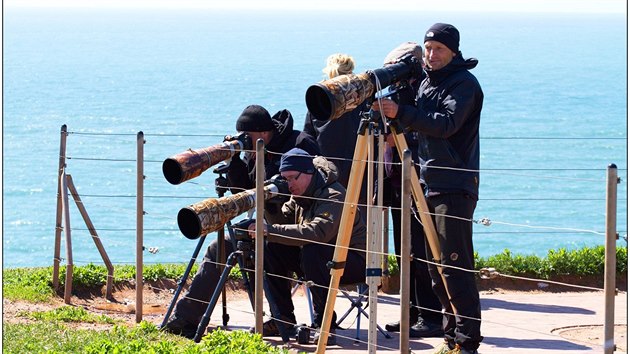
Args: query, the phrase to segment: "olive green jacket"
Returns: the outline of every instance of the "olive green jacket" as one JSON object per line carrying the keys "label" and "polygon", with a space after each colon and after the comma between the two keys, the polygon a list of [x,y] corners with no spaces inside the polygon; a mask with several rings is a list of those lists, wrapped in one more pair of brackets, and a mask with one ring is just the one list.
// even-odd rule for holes
{"label": "olive green jacket", "polygon": [[[345,198],[346,190],[337,180],[337,172],[334,164],[322,157],[316,157],[313,161],[317,171],[314,175],[310,184],[303,196],[294,196],[282,206],[281,212],[268,218],[272,224],[268,226],[267,241],[296,246],[301,246],[313,242],[336,244]],[[363,256],[366,246],[366,228],[364,218],[357,208],[353,226],[349,247],[360,251]]]}

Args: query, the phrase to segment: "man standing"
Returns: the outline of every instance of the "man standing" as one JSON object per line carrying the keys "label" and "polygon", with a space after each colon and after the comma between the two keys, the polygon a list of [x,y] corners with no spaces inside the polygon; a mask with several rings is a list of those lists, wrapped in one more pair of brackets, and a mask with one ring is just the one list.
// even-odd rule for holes
{"label": "man standing", "polygon": [[[410,315],[409,336],[413,338],[426,337],[442,337],[444,333],[442,327],[442,305],[432,289],[432,281],[428,271],[426,260],[428,259],[425,244],[425,233],[417,217],[411,217],[410,222],[411,244],[411,252],[414,256],[410,263]],[[401,178],[400,159],[392,134],[386,135],[385,160],[393,163],[385,166],[385,178],[383,182],[384,198],[384,204],[391,206],[393,238],[396,255],[401,255]],[[424,75],[406,80],[402,80],[389,87],[391,99],[400,105],[415,105],[415,100],[419,87]],[[423,60],[423,48],[415,42],[404,42],[392,50],[385,58],[384,65],[396,63],[402,58],[410,54],[415,56],[418,61]],[[418,164],[418,132],[409,132],[403,135],[411,152],[414,164]],[[385,324],[386,331],[395,332],[400,332],[400,321]],[[401,259],[397,256],[396,260],[400,268]]]}
{"label": "man standing", "polygon": [[421,82],[415,107],[410,105],[399,105],[389,99],[374,103],[373,109],[382,111],[388,118],[398,120],[403,129],[419,132],[419,153],[421,168],[421,178],[427,187],[427,203],[435,224],[440,246],[440,259],[435,261],[444,266],[439,270],[434,265],[429,266],[435,292],[445,309],[444,322],[445,342],[435,353],[476,353],[482,338],[480,333],[481,315],[479,297],[475,282],[474,273],[452,268],[457,267],[474,270],[472,234],[472,219],[478,198],[479,174],[479,125],[484,95],[478,82],[470,72],[479,62],[475,59],[464,59],[459,49],[459,31],[450,24],[436,23],[427,30],[424,37],[425,59],[427,77]]}

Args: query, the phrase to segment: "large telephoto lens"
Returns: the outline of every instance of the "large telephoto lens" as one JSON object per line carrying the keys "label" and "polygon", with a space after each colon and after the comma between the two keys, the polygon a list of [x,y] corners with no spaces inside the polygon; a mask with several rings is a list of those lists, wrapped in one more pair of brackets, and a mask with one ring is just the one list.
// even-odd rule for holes
{"label": "large telephoto lens", "polygon": [[352,74],[343,75],[312,85],[307,89],[305,97],[308,110],[316,120],[330,120],[339,118],[345,113],[354,109],[376,93],[377,88],[382,89],[394,83],[408,78],[421,69],[421,64],[410,56],[402,59],[397,63],[356,75]]}
{"label": "large telephoto lens", "polygon": [[243,150],[243,143],[239,140],[232,140],[208,147],[195,150],[191,149],[182,153],[169,157],[163,162],[162,169],[165,179],[170,183],[176,185],[201,175],[205,170],[222,161],[229,159],[236,153]]}

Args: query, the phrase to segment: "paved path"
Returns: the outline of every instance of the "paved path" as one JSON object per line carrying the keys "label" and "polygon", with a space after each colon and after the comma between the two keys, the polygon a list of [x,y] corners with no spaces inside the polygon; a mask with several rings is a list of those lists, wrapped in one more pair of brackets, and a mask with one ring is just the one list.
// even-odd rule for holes
{"label": "paved path", "polygon": [[[587,337],[580,341],[566,339],[561,336],[559,329],[566,327],[594,325],[604,325],[604,301],[603,292],[532,293],[528,292],[481,292],[482,319],[482,334],[484,338],[479,353],[538,353],[603,353],[603,343],[594,344]],[[361,318],[360,342],[354,342],[356,329],[353,317],[348,317],[341,326],[352,328],[337,331],[338,336],[337,345],[327,347],[327,353],[367,353],[367,318]],[[230,318],[229,329],[248,329],[254,322],[248,299],[232,299],[228,301]],[[397,320],[400,310],[398,306],[399,296],[395,295],[379,294],[378,322],[383,328],[386,323]],[[432,353],[434,347],[441,343],[442,338],[410,339],[410,349],[415,353]],[[615,297],[615,324],[627,325],[627,294],[621,293]],[[306,298],[299,291],[294,298],[298,322],[310,323]],[[378,352],[398,351],[399,338],[395,332],[390,340],[379,334],[378,339]],[[349,301],[339,295],[335,305],[338,315],[343,314],[349,305]],[[299,351],[314,352],[317,345],[299,345],[293,338],[289,345]],[[212,315],[211,324],[217,325],[221,323],[221,309],[219,305]],[[625,335],[622,343],[616,343],[618,347],[617,352],[625,352],[627,348]],[[267,340],[274,344],[281,345],[281,339],[272,337]],[[602,327],[600,336],[604,337]]]}

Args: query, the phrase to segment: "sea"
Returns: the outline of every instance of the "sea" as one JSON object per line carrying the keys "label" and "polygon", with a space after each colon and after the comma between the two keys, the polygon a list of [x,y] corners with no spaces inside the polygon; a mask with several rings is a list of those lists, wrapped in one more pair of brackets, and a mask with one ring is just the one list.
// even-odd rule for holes
{"label": "sea", "polygon": [[[625,14],[528,13],[432,11],[314,11],[112,8],[6,8],[3,17],[3,186],[2,263],[5,268],[53,265],[56,228],[60,154],[65,158],[65,173],[71,175],[80,199],[69,198],[69,222],[63,227],[70,230],[72,259],[78,265],[103,262],[87,226],[91,222],[113,264],[134,264],[136,256],[138,150],[143,149],[143,259],[145,263],[188,263],[199,241],[185,238],[177,227],[177,211],[202,199],[218,197],[214,184],[218,175],[209,170],[188,182],[173,186],[164,179],[161,167],[164,159],[191,148],[196,149],[221,143],[224,135],[235,133],[235,120],[244,108],[252,103],[266,107],[272,114],[286,108],[292,113],[295,129],[302,129],[306,112],[305,89],[322,79],[326,56],[339,52],[354,56],[357,73],[381,67],[386,53],[404,41],[422,41],[425,29],[436,22],[452,23],[460,30],[462,56],[478,58],[479,64],[473,71],[485,94],[480,130],[481,144],[480,197],[474,216],[474,248],[483,258],[509,250],[515,254],[546,256],[550,250],[605,245],[608,175],[619,174],[612,214],[619,234],[617,245],[627,247],[627,69],[627,19]],[[69,258],[65,232],[60,232],[62,265]],[[61,147],[63,125],[67,129],[65,153]],[[88,223],[76,205],[84,207]],[[211,232],[204,244],[217,237]]]}

